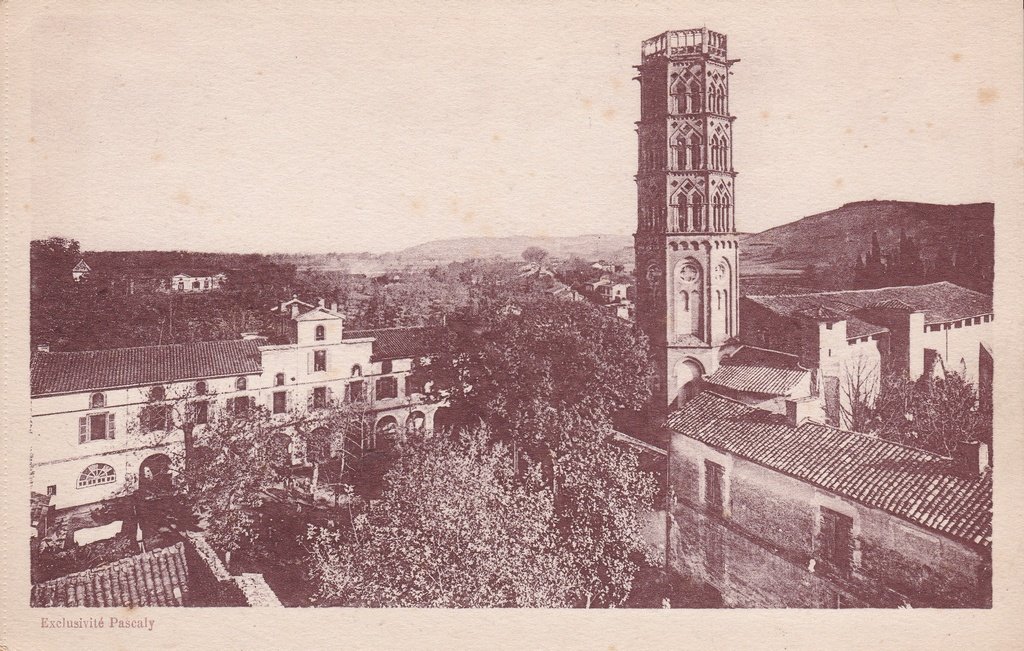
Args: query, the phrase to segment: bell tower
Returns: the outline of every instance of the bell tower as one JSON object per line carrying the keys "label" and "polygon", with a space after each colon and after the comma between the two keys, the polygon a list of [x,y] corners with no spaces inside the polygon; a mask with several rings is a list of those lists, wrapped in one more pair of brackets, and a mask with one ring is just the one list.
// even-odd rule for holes
{"label": "bell tower", "polygon": [[637,288],[637,323],[650,339],[658,381],[656,396],[664,406],[687,400],[702,375],[712,373],[718,366],[721,348],[738,333],[738,244],[734,218],[735,174],[732,164],[732,122],[728,102],[730,66],[737,61],[727,59],[727,36],[704,29],[669,31],[643,42],[638,77],[641,87],[641,116],[637,123],[638,145],[638,218],[635,245]]}

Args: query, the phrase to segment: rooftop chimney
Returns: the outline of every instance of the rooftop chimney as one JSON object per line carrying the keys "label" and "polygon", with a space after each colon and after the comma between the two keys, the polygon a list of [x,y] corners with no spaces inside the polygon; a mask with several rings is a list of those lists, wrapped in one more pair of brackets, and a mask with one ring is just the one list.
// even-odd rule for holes
{"label": "rooftop chimney", "polygon": [[291,308],[291,316],[293,319],[298,317],[300,312],[300,309],[297,303],[292,303]]}
{"label": "rooftop chimney", "polygon": [[789,425],[793,427],[797,427],[807,421],[811,421],[819,423],[824,423],[824,415],[821,401],[817,396],[804,397],[806,398],[790,399],[785,400],[786,410],[786,420]]}
{"label": "rooftop chimney", "polygon": [[318,301],[318,307],[323,308],[325,307],[325,301],[323,298],[319,298]]}
{"label": "rooftop chimney", "polygon": [[977,441],[958,442],[952,455],[957,469],[963,476],[971,478],[981,475],[989,467],[989,450],[987,444]]}
{"label": "rooftop chimney", "polygon": [[50,345],[47,343],[42,343],[37,345],[37,351],[40,352],[50,352]]}

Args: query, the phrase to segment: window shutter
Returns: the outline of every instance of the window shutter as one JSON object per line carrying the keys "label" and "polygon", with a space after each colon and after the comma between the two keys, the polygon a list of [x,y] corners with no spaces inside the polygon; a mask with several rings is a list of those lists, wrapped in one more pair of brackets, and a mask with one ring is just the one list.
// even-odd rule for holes
{"label": "window shutter", "polygon": [[227,412],[229,415],[233,415],[235,411],[234,408],[234,398],[228,398],[226,402]]}
{"label": "window shutter", "polygon": [[329,406],[331,404],[332,396],[332,390],[330,386],[325,389],[325,406]]}
{"label": "window shutter", "polygon": [[314,353],[311,351],[307,353],[307,373],[313,373],[314,365]]}
{"label": "window shutter", "polygon": [[113,440],[115,437],[115,429],[116,425],[114,413],[109,413],[108,416],[107,438]]}
{"label": "window shutter", "polygon": [[253,395],[248,398],[248,405],[250,410],[254,410],[256,406],[256,399]]}
{"label": "window shutter", "polygon": [[87,441],[87,417],[79,417],[79,443],[82,444]]}

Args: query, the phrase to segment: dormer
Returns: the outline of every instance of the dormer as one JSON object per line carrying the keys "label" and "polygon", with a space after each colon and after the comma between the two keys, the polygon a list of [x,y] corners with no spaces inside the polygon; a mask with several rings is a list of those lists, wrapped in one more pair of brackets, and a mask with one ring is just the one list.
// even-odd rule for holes
{"label": "dormer", "polygon": [[327,307],[323,299],[318,300],[317,304],[306,303],[295,296],[290,300],[283,302],[274,308],[282,317],[283,332],[289,342],[301,346],[322,346],[342,343],[344,316],[338,313],[336,302]]}

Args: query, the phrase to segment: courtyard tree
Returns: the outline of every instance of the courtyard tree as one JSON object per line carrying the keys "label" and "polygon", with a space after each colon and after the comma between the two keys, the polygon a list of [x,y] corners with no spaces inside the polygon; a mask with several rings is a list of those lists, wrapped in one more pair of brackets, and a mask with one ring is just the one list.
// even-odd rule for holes
{"label": "courtyard tree", "polygon": [[309,540],[311,549],[310,572],[325,605],[452,607],[578,607],[622,605],[629,593],[640,565],[650,560],[641,534],[642,520],[654,491],[654,479],[638,470],[630,452],[602,445],[595,439],[569,451],[559,470],[566,488],[557,499],[543,478],[539,465],[524,461],[516,471],[510,449],[483,429],[466,430],[459,438],[411,434],[389,473],[384,495],[346,529],[310,528]]}
{"label": "courtyard tree", "polygon": [[432,382],[430,398],[445,399],[464,422],[485,422],[497,436],[511,441],[536,457],[549,459],[561,450],[574,423],[606,423],[614,412],[642,409],[651,397],[651,367],[648,361],[646,338],[624,320],[613,318],[589,304],[539,297],[528,302],[512,303],[479,321],[454,324],[439,342],[439,351],[414,371]]}
{"label": "courtyard tree", "polygon": [[348,531],[311,527],[309,538],[311,549],[310,574],[319,586],[319,596],[325,605],[432,607],[555,607],[568,605],[574,593],[574,573],[570,571],[568,554],[557,541],[553,501],[532,467],[516,475],[506,446],[491,443],[485,433],[471,432],[458,441],[440,437],[412,437],[388,474],[383,498],[371,505],[366,513],[356,517]]}

